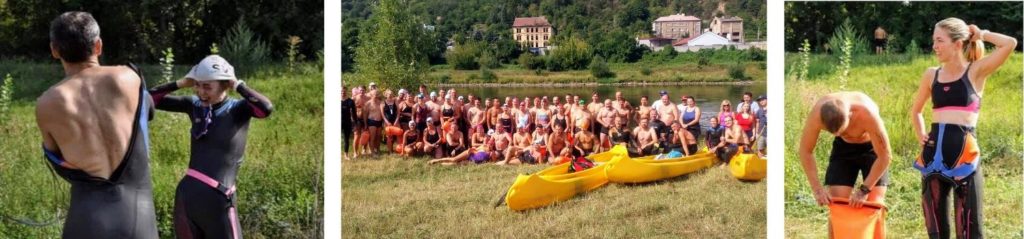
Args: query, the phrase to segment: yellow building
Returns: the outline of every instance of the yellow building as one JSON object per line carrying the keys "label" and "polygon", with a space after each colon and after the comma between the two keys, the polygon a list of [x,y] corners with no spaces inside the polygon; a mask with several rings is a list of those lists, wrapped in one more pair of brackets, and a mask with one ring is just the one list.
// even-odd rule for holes
{"label": "yellow building", "polygon": [[744,42],[743,35],[743,20],[738,17],[733,16],[731,17],[717,17],[712,20],[710,27],[712,32],[724,37],[728,38],[730,41],[740,43]]}
{"label": "yellow building", "polygon": [[539,17],[535,17],[515,18],[512,28],[514,39],[526,48],[547,48],[549,40],[553,35],[553,29],[551,25],[544,16]]}
{"label": "yellow building", "polygon": [[655,35],[662,38],[675,39],[690,37],[700,35],[701,33],[701,21],[698,17],[682,14],[676,14],[657,18],[652,25],[652,29]]}

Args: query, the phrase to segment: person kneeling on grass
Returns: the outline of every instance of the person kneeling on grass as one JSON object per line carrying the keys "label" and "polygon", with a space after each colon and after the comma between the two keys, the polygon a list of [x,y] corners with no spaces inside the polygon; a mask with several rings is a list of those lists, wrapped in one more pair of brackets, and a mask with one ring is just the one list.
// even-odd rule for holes
{"label": "person kneeling on grass", "polygon": [[[732,157],[739,153],[743,153],[749,150],[749,139],[741,126],[735,123],[733,116],[725,116],[725,123],[721,141],[725,144],[723,148],[719,150],[725,150],[722,154],[725,163],[722,166],[728,165]],[[743,147],[743,151],[741,152],[741,147]]]}
{"label": "person kneeling on grass", "polygon": [[647,117],[641,117],[638,125],[633,131],[634,147],[630,153],[630,157],[635,157],[649,155],[657,154],[657,133],[655,129],[649,126]]}
{"label": "person kneeling on grass", "polygon": [[442,133],[439,133],[436,126],[435,126],[433,117],[427,117],[425,121],[426,123],[426,127],[422,133],[422,148],[424,154],[430,155],[434,158],[441,158],[442,151],[441,146]]}
{"label": "person kneeling on grass", "polygon": [[[158,86],[149,90],[157,109],[188,114],[191,124],[191,155],[186,175],[178,185],[175,197],[174,218],[175,232],[178,238],[241,238],[241,230],[234,203],[236,179],[245,152],[247,135],[251,118],[265,118],[270,116],[273,107],[269,99],[249,87],[235,76],[233,68],[223,57],[212,55],[205,58],[188,73],[184,79]],[[194,87],[195,96],[170,96],[169,94],[179,89]],[[229,99],[227,92],[232,89],[239,93],[243,99]]]}
{"label": "person kneeling on grass", "polygon": [[[807,118],[800,141],[799,154],[804,172],[813,191],[813,195],[819,205],[825,206],[831,204],[831,198],[848,198],[852,207],[859,208],[865,201],[882,202],[889,181],[887,172],[890,162],[890,154],[889,140],[877,105],[865,94],[858,92],[838,92],[825,95],[816,102]],[[826,131],[836,136],[833,141],[824,183],[828,188],[823,188],[818,178],[818,173],[813,151],[817,143],[820,131]],[[859,173],[863,179],[862,184],[854,189]]]}
{"label": "person kneeling on grass", "polygon": [[407,158],[413,156],[421,151],[423,143],[422,141],[421,134],[416,128],[416,122],[412,121],[409,121],[408,126],[408,130],[405,131],[401,143],[397,145],[395,151],[400,153],[403,156]]}

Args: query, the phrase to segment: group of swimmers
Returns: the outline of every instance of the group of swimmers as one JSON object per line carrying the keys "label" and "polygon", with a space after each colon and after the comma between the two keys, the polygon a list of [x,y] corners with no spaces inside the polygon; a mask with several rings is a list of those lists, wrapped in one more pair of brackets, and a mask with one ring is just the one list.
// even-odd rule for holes
{"label": "group of swimmers", "polygon": [[[346,85],[342,90],[342,124],[345,159],[380,153],[383,143],[384,149],[405,156],[424,155],[434,158],[430,163],[456,164],[462,162],[506,164],[562,163],[574,158],[610,150],[613,145],[624,144],[632,156],[677,153],[691,156],[699,151],[698,140],[703,138],[705,148],[726,160],[742,148],[752,152],[752,142],[757,142],[757,152],[763,155],[767,121],[767,99],[764,95],[757,98],[747,91],[734,112],[730,100],[723,100],[716,116],[707,120],[708,127],[702,129],[701,110],[692,96],[682,96],[678,104],[672,102],[667,91],[661,91],[659,100],[651,103],[646,95],[640,98],[639,105],[635,107],[617,91],[613,99],[602,99],[598,93],[593,93],[589,104],[578,95],[568,94],[563,97],[513,97],[481,99],[473,95],[461,96],[453,89],[428,92],[426,85],[420,85],[418,92],[382,90],[372,83],[364,87],[359,85],[351,89],[351,96]],[[353,150],[349,151],[350,142],[354,143]]]}
{"label": "group of swimmers", "polygon": [[[42,151],[54,172],[70,184],[70,204],[63,227],[62,238],[158,238],[157,225],[149,165],[149,139],[148,122],[154,118],[154,109],[187,114],[191,124],[191,153],[188,169],[178,185],[175,193],[173,215],[175,237],[180,238],[241,238],[241,230],[235,206],[235,181],[245,150],[250,119],[268,117],[273,109],[271,101],[235,77],[233,68],[225,59],[215,55],[208,56],[190,70],[186,78],[147,89],[141,72],[134,66],[103,66],[98,63],[102,48],[99,26],[91,14],[84,12],[65,12],[52,21],[50,31],[50,45],[53,56],[61,61],[66,77],[38,97],[36,108],[37,123],[42,135]],[[193,88],[195,96],[175,96],[170,93],[183,88]],[[233,99],[227,96],[232,89],[244,99]]]}

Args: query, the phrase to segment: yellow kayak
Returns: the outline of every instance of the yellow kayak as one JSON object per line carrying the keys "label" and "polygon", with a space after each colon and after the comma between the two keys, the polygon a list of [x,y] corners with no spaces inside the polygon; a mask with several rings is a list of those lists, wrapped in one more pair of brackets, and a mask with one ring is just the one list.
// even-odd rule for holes
{"label": "yellow kayak", "polygon": [[729,167],[734,177],[741,180],[752,180],[756,181],[766,178],[767,164],[765,159],[759,157],[755,154],[737,154],[730,160]]}
{"label": "yellow kayak", "polygon": [[659,160],[647,159],[649,160],[628,158],[628,155],[620,155],[614,156],[610,162],[606,163],[607,178],[610,182],[623,183],[639,183],[655,181],[679,176],[710,167],[714,164],[715,156],[710,153],[705,152],[689,156],[673,159]]}
{"label": "yellow kayak", "polygon": [[627,149],[624,144],[620,144],[614,146],[608,151],[592,154],[586,158],[590,160],[596,162],[606,162],[611,161],[612,157],[618,155],[627,155],[628,153]]}
{"label": "yellow kayak", "polygon": [[505,201],[509,208],[516,211],[542,207],[558,202],[567,200],[578,194],[596,189],[608,183],[608,179],[605,170],[605,164],[595,166],[589,169],[572,173],[566,173],[570,164],[566,163],[550,167],[537,173],[526,175],[519,175],[506,194]]}

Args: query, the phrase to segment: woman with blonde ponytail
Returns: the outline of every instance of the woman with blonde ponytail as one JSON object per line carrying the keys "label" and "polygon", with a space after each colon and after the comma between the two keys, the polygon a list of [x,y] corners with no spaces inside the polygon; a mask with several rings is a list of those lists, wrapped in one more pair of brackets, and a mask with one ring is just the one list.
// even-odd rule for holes
{"label": "woman with blonde ponytail", "polygon": [[[980,168],[981,160],[975,132],[981,100],[986,79],[1005,62],[1017,45],[1017,40],[1002,34],[982,30],[977,26],[956,18],[948,18],[936,23],[932,38],[933,42],[932,49],[941,66],[927,69],[923,74],[910,111],[910,119],[915,133],[923,149],[913,166],[922,173],[922,204],[926,228],[930,238],[950,238],[950,233],[948,193],[954,194],[955,234],[956,238],[982,238],[982,197],[983,179]],[[932,103],[931,132],[925,133],[924,129],[925,123],[922,110],[928,98]],[[985,56],[984,41],[996,46],[991,55]]]}

